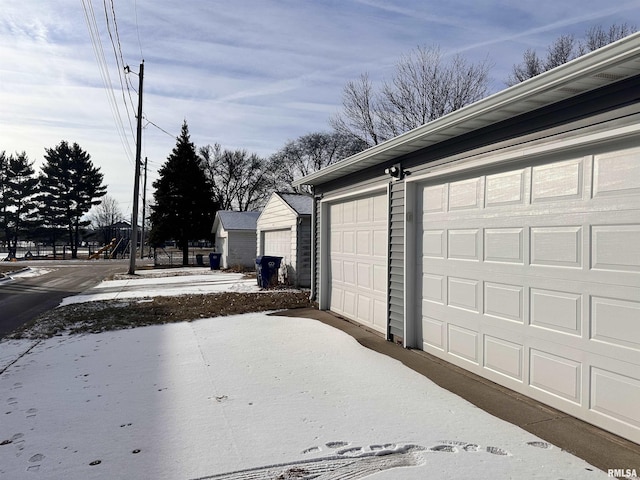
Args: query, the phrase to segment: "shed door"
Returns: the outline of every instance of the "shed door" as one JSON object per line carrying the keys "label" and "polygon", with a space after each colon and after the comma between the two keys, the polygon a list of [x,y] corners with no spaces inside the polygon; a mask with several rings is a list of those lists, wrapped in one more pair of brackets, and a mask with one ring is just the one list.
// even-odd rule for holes
{"label": "shed door", "polygon": [[387,313],[387,198],[386,193],[329,204],[329,211],[329,288],[329,309],[335,312],[386,334]]}
{"label": "shed door", "polygon": [[640,438],[640,248],[640,148],[574,158],[548,159],[547,163],[525,164],[487,175],[458,176],[425,185],[421,190],[418,246],[422,247],[418,280],[422,293],[419,307],[423,350],[566,412],[638,442]]}
{"label": "shed door", "polygon": [[263,245],[263,255],[283,257],[282,264],[289,264],[291,255],[291,229],[279,229],[281,230],[263,231],[264,238]]}

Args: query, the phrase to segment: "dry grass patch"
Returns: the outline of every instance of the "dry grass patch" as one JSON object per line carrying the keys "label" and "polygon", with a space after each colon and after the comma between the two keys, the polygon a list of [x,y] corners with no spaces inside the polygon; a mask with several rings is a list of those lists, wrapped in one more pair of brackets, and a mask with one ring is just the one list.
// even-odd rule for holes
{"label": "dry grass patch", "polygon": [[67,333],[97,333],[105,331],[133,328],[142,326],[194,320],[198,319],[255,312],[279,310],[311,306],[308,292],[287,290],[275,290],[255,293],[220,293],[147,298],[143,299],[111,300],[72,304],[49,311],[11,334],[8,338],[46,338]]}

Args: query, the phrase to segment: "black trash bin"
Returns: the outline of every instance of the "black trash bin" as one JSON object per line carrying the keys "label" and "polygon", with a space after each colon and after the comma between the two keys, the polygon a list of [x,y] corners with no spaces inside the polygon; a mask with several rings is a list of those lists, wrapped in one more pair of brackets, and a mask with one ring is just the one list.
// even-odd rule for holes
{"label": "black trash bin", "polygon": [[262,288],[267,288],[278,284],[278,272],[283,257],[267,256],[256,257],[256,273],[258,286]]}
{"label": "black trash bin", "polygon": [[204,266],[203,257],[203,255],[201,254],[196,254],[196,264],[199,266]]}
{"label": "black trash bin", "polygon": [[220,263],[221,255],[222,254],[213,252],[209,254],[209,258],[210,268],[212,270],[216,270],[220,269]]}

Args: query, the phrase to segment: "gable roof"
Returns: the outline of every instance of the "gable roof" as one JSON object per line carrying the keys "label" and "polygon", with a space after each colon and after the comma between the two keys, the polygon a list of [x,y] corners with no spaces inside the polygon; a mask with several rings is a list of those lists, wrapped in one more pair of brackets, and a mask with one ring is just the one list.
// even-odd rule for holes
{"label": "gable roof", "polygon": [[241,230],[256,231],[257,220],[261,212],[247,212],[223,211],[225,210],[216,212],[216,216],[214,222],[212,231],[216,231],[219,222],[225,230]]}
{"label": "gable roof", "polygon": [[322,169],[293,182],[293,186],[322,184],[422,149],[467,133],[559,102],[640,74],[640,31],[553,69],[469,105]]}
{"label": "gable roof", "polygon": [[299,215],[311,215],[313,207],[313,203],[311,195],[292,193],[276,192],[277,195],[286,203]]}

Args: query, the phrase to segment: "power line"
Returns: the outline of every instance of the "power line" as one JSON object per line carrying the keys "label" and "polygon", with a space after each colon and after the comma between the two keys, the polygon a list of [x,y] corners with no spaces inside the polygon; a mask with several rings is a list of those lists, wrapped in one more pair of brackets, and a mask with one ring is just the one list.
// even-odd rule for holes
{"label": "power line", "polygon": [[[111,15],[112,15],[115,32],[115,42],[111,26],[106,0],[103,0],[106,24],[108,33],[111,41],[119,79],[120,83],[123,100],[127,113],[127,117],[132,136],[135,136],[132,121],[132,114],[129,110],[129,105],[127,102],[125,95],[125,83],[123,80],[124,62],[118,30],[113,0],[111,0]],[[133,108],[134,104],[129,90],[129,98]],[[127,82],[127,91],[129,86]]]}
{"label": "power line", "polygon": [[155,127],[159,130],[161,131],[172,138],[177,138],[177,137],[173,135],[145,117],[142,117],[147,121],[147,125],[145,125],[145,127],[150,124]]}
{"label": "power line", "polygon": [[82,4],[89,33],[90,39],[94,52],[107,97],[108,102],[110,106],[118,134],[120,138],[126,157],[131,165],[133,154],[127,137],[115,94],[108,68],[96,20],[95,12],[91,0],[82,0]]}
{"label": "power line", "polygon": [[138,20],[137,1],[138,0],[134,0],[134,7],[135,19],[137,35],[139,48],[140,50],[140,55],[141,59],[144,59],[144,55],[143,55],[141,42],[140,37],[140,32]]}

